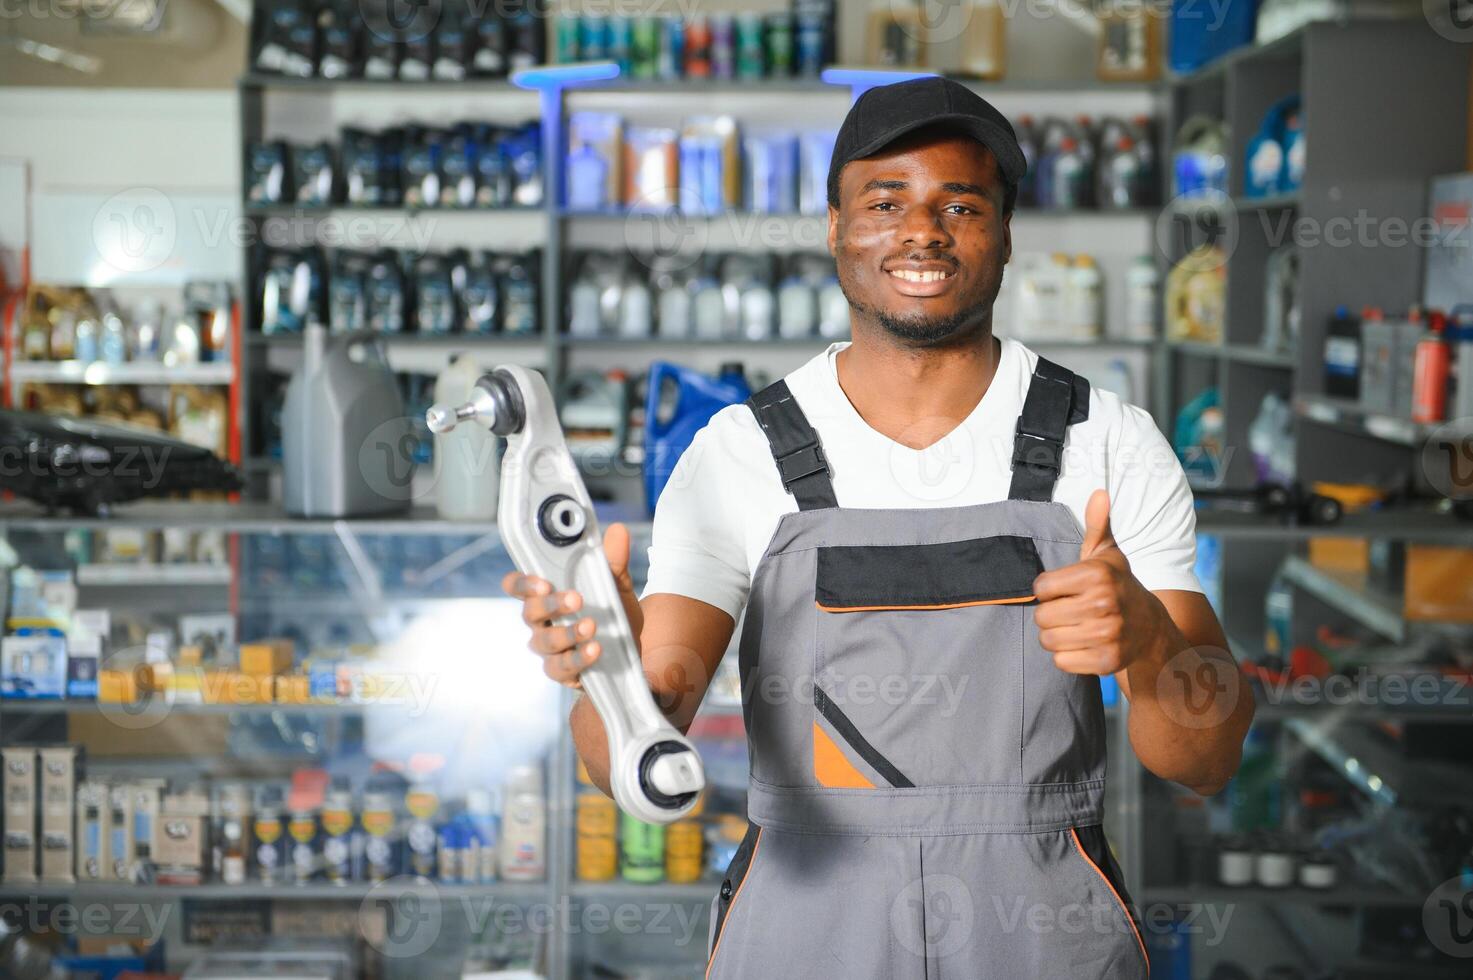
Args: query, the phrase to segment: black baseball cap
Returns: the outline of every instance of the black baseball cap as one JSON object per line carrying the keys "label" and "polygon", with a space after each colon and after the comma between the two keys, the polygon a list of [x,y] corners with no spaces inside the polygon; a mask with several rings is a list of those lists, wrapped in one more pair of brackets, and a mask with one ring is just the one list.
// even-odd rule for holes
{"label": "black baseball cap", "polygon": [[961,83],[938,76],[928,76],[868,89],[853,103],[838,132],[828,172],[827,189],[830,202],[838,201],[839,174],[847,162],[873,155],[897,139],[920,128],[940,124],[976,139],[993,152],[1006,185],[1015,187],[1026,172],[1026,162],[1011,124],[995,107]]}

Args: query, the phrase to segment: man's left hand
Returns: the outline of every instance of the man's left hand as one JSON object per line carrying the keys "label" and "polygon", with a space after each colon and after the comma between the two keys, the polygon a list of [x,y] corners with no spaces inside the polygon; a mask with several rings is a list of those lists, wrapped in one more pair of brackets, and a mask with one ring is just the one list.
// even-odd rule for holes
{"label": "man's left hand", "polygon": [[1157,620],[1167,615],[1159,600],[1136,580],[1110,529],[1110,501],[1105,489],[1093,492],[1086,506],[1084,535],[1078,563],[1042,573],[1035,579],[1034,590],[1038,603],[1034,617],[1042,647],[1052,653],[1056,665],[1064,671],[1081,674],[1109,675],[1125,669],[1153,648],[1158,637]]}

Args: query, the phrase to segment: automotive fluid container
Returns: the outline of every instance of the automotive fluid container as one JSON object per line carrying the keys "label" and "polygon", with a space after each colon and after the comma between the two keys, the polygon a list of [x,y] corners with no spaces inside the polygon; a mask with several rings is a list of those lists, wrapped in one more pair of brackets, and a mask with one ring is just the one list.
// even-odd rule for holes
{"label": "automotive fluid container", "polygon": [[656,361],[651,364],[647,388],[644,476],[649,509],[652,515],[659,496],[693,437],[722,408],[745,401],[752,393],[739,365],[725,365],[717,378],[676,364]]}
{"label": "automotive fluid container", "polygon": [[398,386],[377,337],[367,332],[341,334],[327,340],[324,329],[313,327],[306,332],[303,366],[289,380],[282,415],[283,467],[283,506],[291,516],[344,518],[406,512],[412,500],[413,460],[405,457],[404,447],[413,433]]}
{"label": "automotive fluid container", "polygon": [[1231,50],[1253,42],[1259,0],[1173,0],[1169,48],[1169,66],[1172,71],[1182,73],[1193,71]]}

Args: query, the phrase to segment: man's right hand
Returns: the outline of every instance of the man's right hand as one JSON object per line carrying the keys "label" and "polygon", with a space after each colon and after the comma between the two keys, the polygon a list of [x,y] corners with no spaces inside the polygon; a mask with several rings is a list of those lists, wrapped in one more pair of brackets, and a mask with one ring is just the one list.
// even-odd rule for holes
{"label": "man's right hand", "polygon": [[[578,618],[569,625],[563,625],[583,607],[583,597],[575,590],[555,591],[546,579],[513,571],[504,576],[502,586],[507,595],[523,600],[523,618],[532,629],[531,650],[542,656],[544,673],[566,687],[581,688],[580,675],[601,654],[601,645],[595,636],[595,620],[589,616]],[[624,524],[614,523],[605,530],[603,543],[637,649],[643,626],[643,613],[629,573],[630,537]]]}

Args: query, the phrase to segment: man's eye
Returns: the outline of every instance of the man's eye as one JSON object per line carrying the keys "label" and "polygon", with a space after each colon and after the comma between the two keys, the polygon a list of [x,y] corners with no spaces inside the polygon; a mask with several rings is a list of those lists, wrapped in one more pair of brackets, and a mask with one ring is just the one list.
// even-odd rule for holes
{"label": "man's eye", "polygon": [[896,207],[892,202],[882,201],[873,205],[873,209],[883,209],[888,210]]}
{"label": "man's eye", "polygon": [[949,206],[949,210],[953,211],[953,213],[966,214],[975,213],[971,207],[965,205],[958,204]]}

